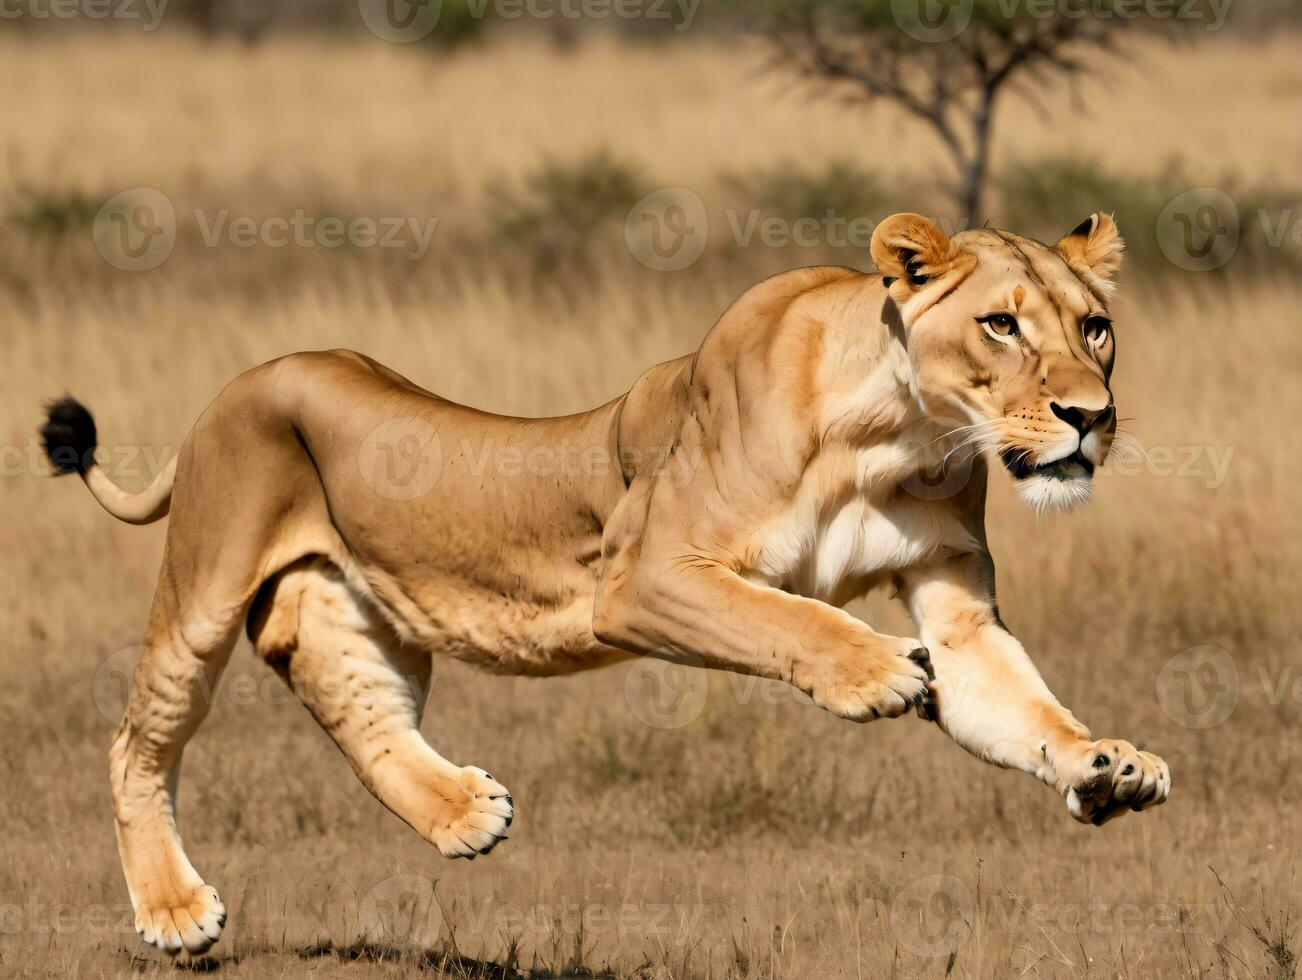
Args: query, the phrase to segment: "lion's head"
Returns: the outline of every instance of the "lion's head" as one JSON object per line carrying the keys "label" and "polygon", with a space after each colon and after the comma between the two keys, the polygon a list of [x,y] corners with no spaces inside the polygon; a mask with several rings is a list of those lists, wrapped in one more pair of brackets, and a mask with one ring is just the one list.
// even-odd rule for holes
{"label": "lion's head", "polygon": [[885,220],[874,233],[871,251],[904,323],[918,396],[930,417],[951,424],[964,442],[995,453],[1016,480],[1021,497],[1038,510],[1071,507],[1088,500],[1094,468],[1105,461],[1118,421],[1109,383],[1115,354],[1113,331],[1106,303],[1124,246],[1112,217],[1096,213],[1052,247],[1011,233],[990,229],[964,231],[951,238],[926,217],[901,213]]}

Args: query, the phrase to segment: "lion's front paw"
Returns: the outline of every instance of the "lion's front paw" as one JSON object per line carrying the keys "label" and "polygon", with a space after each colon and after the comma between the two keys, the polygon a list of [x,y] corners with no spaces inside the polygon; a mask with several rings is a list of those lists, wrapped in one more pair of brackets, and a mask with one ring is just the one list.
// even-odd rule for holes
{"label": "lion's front paw", "polygon": [[1129,742],[1111,739],[1103,739],[1086,745],[1080,752],[1064,781],[1068,787],[1066,797],[1068,810],[1076,820],[1098,826],[1131,810],[1138,811],[1163,803],[1168,798],[1171,782],[1169,768],[1164,760],[1154,754],[1138,750]]}
{"label": "lion's front paw", "polygon": [[864,722],[883,717],[897,717],[926,700],[934,674],[927,651],[918,641],[883,637],[880,646],[848,651],[836,659],[809,671],[801,686],[819,707],[853,721]]}

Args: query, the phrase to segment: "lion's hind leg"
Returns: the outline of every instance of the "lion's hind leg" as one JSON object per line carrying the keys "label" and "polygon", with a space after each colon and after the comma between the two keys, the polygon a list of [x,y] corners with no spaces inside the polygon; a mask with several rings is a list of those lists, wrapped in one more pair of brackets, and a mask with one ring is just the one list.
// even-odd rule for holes
{"label": "lion's hind leg", "polygon": [[135,915],[136,930],[146,942],[174,955],[184,949],[194,954],[205,952],[219,938],[227,914],[215,890],[204,883],[185,854],[177,829],[175,800],[182,750],[209,710],[217,681],[238,633],[239,615],[223,623],[194,613],[177,625],[177,617],[167,614],[154,616],[134,678],[126,711],[110,752],[110,771],[119,849]]}
{"label": "lion's hind leg", "polygon": [[256,605],[249,627],[257,650],[282,676],[344,754],[364,785],[388,808],[449,857],[470,857],[490,851],[504,837],[512,818],[512,803],[506,788],[477,767],[460,767],[439,756],[421,737],[419,726],[432,666],[428,652],[404,646],[369,601],[350,586],[336,566],[320,559],[301,562],[271,582]]}

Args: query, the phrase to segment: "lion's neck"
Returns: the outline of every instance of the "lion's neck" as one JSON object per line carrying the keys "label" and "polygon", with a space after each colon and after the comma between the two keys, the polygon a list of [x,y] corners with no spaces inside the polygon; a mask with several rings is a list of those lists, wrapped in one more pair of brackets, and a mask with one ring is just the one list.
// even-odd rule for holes
{"label": "lion's neck", "polygon": [[823,403],[818,420],[823,444],[859,448],[906,436],[910,430],[927,423],[918,394],[902,327],[891,317],[882,315],[886,291],[877,284],[868,284],[854,302],[828,307],[823,325],[823,341],[817,382]]}

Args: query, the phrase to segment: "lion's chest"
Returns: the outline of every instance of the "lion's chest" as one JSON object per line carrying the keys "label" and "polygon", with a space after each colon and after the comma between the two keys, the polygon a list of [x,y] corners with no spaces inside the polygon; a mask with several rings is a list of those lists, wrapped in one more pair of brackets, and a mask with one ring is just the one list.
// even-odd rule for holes
{"label": "lion's chest", "polygon": [[968,550],[975,544],[947,500],[933,500],[921,483],[911,492],[916,473],[908,456],[898,450],[852,459],[854,480],[848,493],[843,484],[826,480],[815,486],[816,492],[800,494],[760,531],[754,577],[794,593],[840,604],[856,593],[868,590],[895,572],[924,563],[946,550]]}

